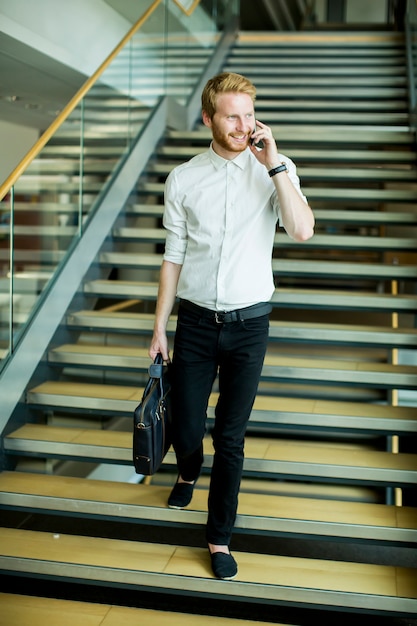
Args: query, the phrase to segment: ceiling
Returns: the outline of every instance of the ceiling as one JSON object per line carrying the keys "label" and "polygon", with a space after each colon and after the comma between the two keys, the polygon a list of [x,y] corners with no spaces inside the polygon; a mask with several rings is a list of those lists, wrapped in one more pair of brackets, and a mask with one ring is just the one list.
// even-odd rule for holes
{"label": "ceiling", "polygon": [[[47,128],[59,112],[83,84],[85,80],[84,75],[20,42],[0,31],[0,120],[38,129],[42,131]],[[272,0],[241,0],[241,15],[240,26],[242,30],[270,30],[275,28],[274,22],[273,4]],[[137,20],[137,6],[133,0],[104,0],[113,8],[131,22]]]}

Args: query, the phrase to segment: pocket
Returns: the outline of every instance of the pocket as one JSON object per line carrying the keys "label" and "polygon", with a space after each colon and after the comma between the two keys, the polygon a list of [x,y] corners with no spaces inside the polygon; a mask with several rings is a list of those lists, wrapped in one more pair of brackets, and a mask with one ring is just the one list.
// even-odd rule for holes
{"label": "pocket", "polygon": [[178,316],[177,320],[178,325],[189,326],[194,326],[198,325],[201,316],[196,312],[190,310],[183,307],[180,307],[178,311]]}

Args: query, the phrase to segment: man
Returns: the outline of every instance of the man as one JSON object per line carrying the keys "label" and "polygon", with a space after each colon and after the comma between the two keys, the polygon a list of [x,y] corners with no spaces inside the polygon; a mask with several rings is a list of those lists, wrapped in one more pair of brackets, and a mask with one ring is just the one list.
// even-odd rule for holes
{"label": "man", "polygon": [[174,444],[179,475],[168,501],[170,507],[183,508],[189,504],[202,464],[207,405],[214,381],[218,373],[219,396],[212,435],[215,450],[210,483],[206,534],[213,572],[220,579],[233,579],[237,573],[237,563],[228,550],[236,515],[244,453],[244,435],[256,394],[268,340],[270,299],[274,291],[271,258],[277,220],[291,237],[299,242],[309,239],[314,233],[314,217],[301,191],[295,167],[291,160],[279,153],[270,128],[255,118],[254,106],[256,91],[252,83],[240,74],[222,73],[208,81],[202,93],[202,120],[213,134],[210,149],[174,169],[166,179],[164,225],[167,231],[165,252],[161,270],[153,336],[149,352],[152,359],[160,352],[165,360],[169,360],[166,326],[177,296],[180,300],[172,363],[172,400]]}

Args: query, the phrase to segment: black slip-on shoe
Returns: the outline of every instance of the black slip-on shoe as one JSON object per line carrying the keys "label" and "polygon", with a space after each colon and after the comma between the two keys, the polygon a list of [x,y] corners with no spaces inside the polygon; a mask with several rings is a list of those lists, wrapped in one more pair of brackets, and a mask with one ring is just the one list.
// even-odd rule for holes
{"label": "black slip-on shoe", "polygon": [[168,499],[168,505],[170,508],[181,509],[187,506],[191,501],[195,484],[193,483],[182,483],[176,482],[172,490]]}
{"label": "black slip-on shoe", "polygon": [[225,580],[231,580],[235,578],[237,574],[238,569],[237,564],[235,560],[232,555],[220,552],[213,552],[215,553],[210,553],[212,569],[215,576],[220,579]]}

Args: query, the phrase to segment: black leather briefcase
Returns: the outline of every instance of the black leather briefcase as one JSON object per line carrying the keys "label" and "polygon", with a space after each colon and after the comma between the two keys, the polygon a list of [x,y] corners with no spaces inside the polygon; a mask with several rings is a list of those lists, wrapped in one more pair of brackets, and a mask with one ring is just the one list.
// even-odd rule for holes
{"label": "black leather briefcase", "polygon": [[171,444],[171,419],[169,365],[163,363],[162,357],[159,353],[154,362],[149,368],[149,379],[145,388],[141,401],[134,411],[133,446],[133,460],[136,473],[146,475],[156,474]]}

